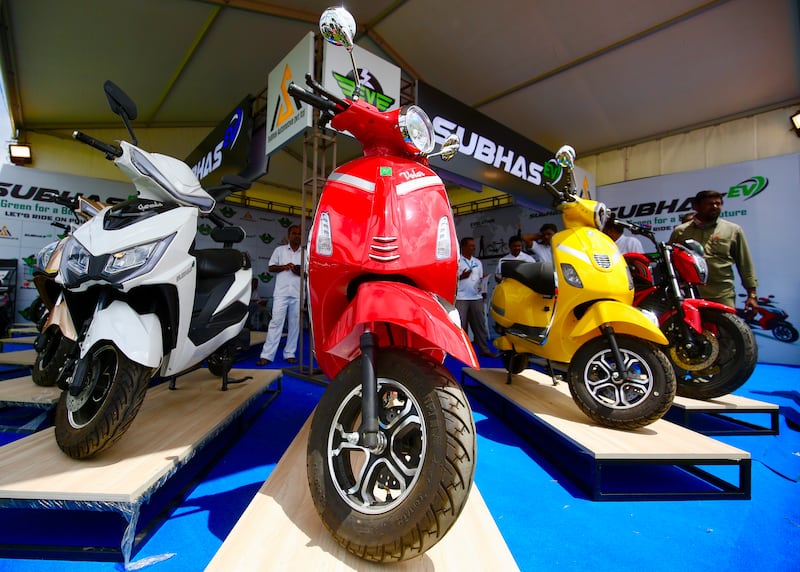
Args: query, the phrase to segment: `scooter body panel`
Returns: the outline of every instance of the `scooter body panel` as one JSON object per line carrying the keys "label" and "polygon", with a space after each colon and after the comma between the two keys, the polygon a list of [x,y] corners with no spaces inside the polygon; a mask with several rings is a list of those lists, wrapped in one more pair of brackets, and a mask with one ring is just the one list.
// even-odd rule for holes
{"label": "scooter body panel", "polygon": [[163,357],[163,348],[160,323],[157,315],[151,314],[140,315],[124,302],[116,300],[106,307],[95,312],[87,331],[81,342],[80,357],[85,357],[89,351],[99,343],[105,341],[111,342],[130,359],[135,362],[154,369],[159,366]]}
{"label": "scooter body panel", "polygon": [[433,295],[402,283],[373,281],[362,284],[356,294],[317,351],[320,367],[324,370],[337,371],[360,354],[359,340],[361,335],[368,328],[376,334],[380,346],[405,346],[427,353],[439,361],[443,360],[445,351],[471,367],[479,367],[479,363],[466,333],[461,328],[457,311],[451,306],[451,314]]}
{"label": "scooter body panel", "polygon": [[[309,239],[308,271],[310,308],[317,359],[326,375],[332,378],[339,369],[340,358],[328,359],[325,355],[329,337],[339,323],[362,284],[374,281],[395,282],[438,296],[452,304],[455,298],[458,248],[450,204],[442,180],[425,165],[399,157],[374,155],[352,161],[338,168],[326,182]],[[395,309],[386,307],[383,314],[388,321],[397,319]],[[382,322],[381,313],[375,308],[372,321]],[[462,352],[462,348],[442,348],[447,353]]]}

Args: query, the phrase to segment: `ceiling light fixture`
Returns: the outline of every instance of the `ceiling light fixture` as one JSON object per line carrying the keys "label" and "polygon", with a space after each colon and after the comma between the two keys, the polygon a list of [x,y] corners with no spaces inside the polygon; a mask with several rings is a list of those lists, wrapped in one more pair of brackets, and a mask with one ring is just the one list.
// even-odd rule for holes
{"label": "ceiling light fixture", "polygon": [[23,165],[32,163],[32,157],[31,146],[28,144],[13,143],[9,145],[9,154],[11,162],[16,165]]}
{"label": "ceiling light fixture", "polygon": [[791,116],[791,120],[796,134],[799,138],[800,136],[800,111],[799,109],[796,113]]}

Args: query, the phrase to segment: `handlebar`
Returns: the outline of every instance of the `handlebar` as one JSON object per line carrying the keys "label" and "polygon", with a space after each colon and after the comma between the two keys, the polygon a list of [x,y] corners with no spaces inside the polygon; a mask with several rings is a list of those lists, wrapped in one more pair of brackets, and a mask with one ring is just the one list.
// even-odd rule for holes
{"label": "handlebar", "polygon": [[122,154],[122,150],[113,145],[102,142],[77,130],[73,132],[73,138],[79,141],[95,148],[105,153],[107,159],[112,159],[116,157],[120,157]]}
{"label": "handlebar", "polygon": [[346,101],[339,98],[327,91],[307,73],[305,77],[306,83],[311,89],[310,91],[292,82],[287,86],[288,93],[293,97],[298,108],[300,107],[300,102],[304,102],[322,112],[319,118],[318,126],[323,129],[327,123],[333,118],[333,116],[346,110],[350,104]]}

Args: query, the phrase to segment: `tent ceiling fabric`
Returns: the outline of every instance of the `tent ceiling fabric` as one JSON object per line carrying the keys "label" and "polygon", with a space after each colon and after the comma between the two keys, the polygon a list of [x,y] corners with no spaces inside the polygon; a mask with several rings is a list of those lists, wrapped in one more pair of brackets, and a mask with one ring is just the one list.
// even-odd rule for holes
{"label": "tent ceiling fabric", "polygon": [[[359,45],[382,55],[391,55],[409,77],[421,79],[551,150],[568,141],[581,154],[618,147],[689,128],[800,102],[800,24],[798,0],[602,0],[502,0],[492,3],[481,0],[345,0],[359,25]],[[43,131],[56,128],[118,127],[117,118],[108,112],[101,85],[110,78],[131,94],[139,108],[139,123],[151,126],[214,126],[246,95],[263,92],[268,73],[308,30],[316,30],[317,17],[333,0],[135,0],[1,0],[3,65],[14,121],[21,130]]]}

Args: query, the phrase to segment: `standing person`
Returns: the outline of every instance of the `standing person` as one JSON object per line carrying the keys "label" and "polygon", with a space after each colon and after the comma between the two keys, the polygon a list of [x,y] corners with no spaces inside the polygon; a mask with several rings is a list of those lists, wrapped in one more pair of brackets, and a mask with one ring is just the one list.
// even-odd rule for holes
{"label": "standing person", "polygon": [[518,235],[513,235],[508,240],[509,254],[504,255],[499,261],[495,275],[495,279],[498,283],[502,280],[502,276],[501,272],[503,263],[505,261],[535,262],[533,257],[523,251],[523,239]]}
{"label": "standing person", "polygon": [[609,219],[603,228],[603,232],[611,238],[616,244],[622,254],[630,252],[639,253],[644,253],[644,249],[640,240],[634,236],[629,236],[624,234],[624,228],[618,223]]}
{"label": "standing person", "polygon": [[523,236],[523,239],[531,251],[534,259],[539,262],[553,262],[551,239],[557,231],[556,225],[551,223],[544,223],[541,227],[538,233],[527,234]]}
{"label": "standing person", "polygon": [[745,312],[752,313],[758,309],[756,289],[757,279],[752,258],[743,230],[739,225],[720,218],[723,201],[722,193],[712,190],[705,190],[697,193],[691,202],[696,214],[693,219],[680,225],[673,230],[669,242],[681,242],[687,239],[695,239],[703,246],[706,260],[708,264],[708,283],[698,289],[703,298],[733,307],[735,303],[735,291],[733,266],[736,266],[742,284],[748,294],[745,304]]}
{"label": "standing person", "polygon": [[298,363],[295,356],[299,337],[299,301],[301,282],[300,276],[301,266],[301,239],[300,226],[292,225],[288,230],[288,244],[278,246],[271,255],[268,269],[270,273],[276,274],[273,296],[272,316],[269,323],[268,332],[257,365],[262,366],[269,364],[274,360],[281,337],[286,319],[288,314],[288,334],[283,354],[286,361],[291,364]]}
{"label": "standing person", "polygon": [[481,355],[485,357],[498,357],[498,354],[489,349],[484,303],[486,293],[482,285],[484,276],[482,262],[474,256],[476,246],[473,237],[465,237],[460,240],[461,255],[458,266],[458,285],[455,305],[460,315],[462,328],[465,332],[469,326],[473,333]]}

